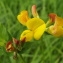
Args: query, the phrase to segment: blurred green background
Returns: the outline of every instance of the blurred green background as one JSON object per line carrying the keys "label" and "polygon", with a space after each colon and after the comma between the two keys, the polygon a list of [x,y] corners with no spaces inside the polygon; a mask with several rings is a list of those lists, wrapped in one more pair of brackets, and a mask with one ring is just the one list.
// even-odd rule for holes
{"label": "blurred green background", "polygon": [[[26,29],[26,27],[21,25],[18,21],[17,19],[17,15],[21,12],[19,11],[26,10],[29,12],[29,16],[32,17],[31,10],[31,6],[35,4],[37,6],[37,10],[41,19],[43,19],[46,23],[48,19],[48,14],[51,13],[55,13],[59,16],[63,17],[63,0],[0,0],[0,63],[22,63],[22,61],[19,57],[19,61],[18,59],[16,60],[13,59],[12,56],[13,58],[13,53],[10,53],[6,52],[4,43],[9,42],[7,41],[12,40],[12,37],[19,39],[19,37],[22,32],[22,31]],[[31,42],[25,44],[23,50],[21,52],[22,56],[24,57],[25,63],[63,63],[63,38],[56,38],[50,35],[48,35],[44,34],[41,39],[37,41],[35,40],[34,40]]]}

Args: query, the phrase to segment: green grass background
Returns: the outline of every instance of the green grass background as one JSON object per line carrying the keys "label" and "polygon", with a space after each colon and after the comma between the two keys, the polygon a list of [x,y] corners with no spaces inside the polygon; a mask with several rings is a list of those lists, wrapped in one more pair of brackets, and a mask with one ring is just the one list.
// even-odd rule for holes
{"label": "green grass background", "polygon": [[[51,13],[56,13],[58,16],[63,17],[63,0],[0,0],[0,63],[22,63],[22,59],[20,58],[16,60],[13,59],[12,56],[13,58],[13,53],[10,53],[6,52],[4,43],[9,42],[7,41],[12,40],[12,37],[19,39],[19,37],[22,32],[22,31],[26,29],[26,27],[21,25],[18,21],[17,19],[17,15],[21,12],[19,11],[26,10],[29,12],[29,16],[32,17],[31,11],[31,7],[34,3],[37,7],[37,10],[41,19],[43,19],[46,23],[48,19],[48,14]],[[50,35],[44,34],[41,38],[41,39],[37,41],[35,40],[34,40],[30,42],[25,44],[23,50],[19,53],[24,57],[25,63],[63,63],[63,38],[56,38]]]}

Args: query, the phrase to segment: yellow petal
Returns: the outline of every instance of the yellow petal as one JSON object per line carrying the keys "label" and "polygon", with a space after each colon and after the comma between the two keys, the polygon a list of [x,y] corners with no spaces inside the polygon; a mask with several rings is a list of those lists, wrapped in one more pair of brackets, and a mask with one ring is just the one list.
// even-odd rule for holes
{"label": "yellow petal", "polygon": [[29,18],[28,16],[28,12],[26,11],[22,11],[17,17],[18,20],[21,24],[26,25],[26,23]]}
{"label": "yellow petal", "polygon": [[33,19],[29,19],[27,22],[27,28],[31,30],[34,30],[41,25],[44,24],[44,21],[38,18],[31,18]]}
{"label": "yellow petal", "polygon": [[55,23],[55,25],[59,26],[63,26],[63,18],[56,16]]}
{"label": "yellow petal", "polygon": [[53,25],[49,27],[48,33],[49,33],[56,37],[62,37],[63,35],[63,30],[62,26],[58,26],[54,27]]}
{"label": "yellow petal", "polygon": [[49,26],[47,29],[46,27],[46,32],[52,35],[53,35],[54,30],[54,28],[55,30],[54,25]]}
{"label": "yellow petal", "polygon": [[36,40],[39,40],[43,34],[46,28],[46,25],[44,24],[40,26],[35,30],[34,37]]}
{"label": "yellow petal", "polygon": [[20,37],[20,40],[24,40],[22,39],[27,38],[25,40],[26,42],[31,40],[33,37],[33,31],[28,30],[24,30],[26,31],[23,31]]}

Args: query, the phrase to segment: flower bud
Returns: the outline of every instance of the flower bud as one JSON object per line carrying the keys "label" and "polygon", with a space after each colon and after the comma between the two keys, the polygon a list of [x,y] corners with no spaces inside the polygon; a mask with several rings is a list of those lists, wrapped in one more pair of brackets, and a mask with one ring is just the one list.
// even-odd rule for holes
{"label": "flower bud", "polygon": [[39,17],[36,9],[36,5],[33,5],[32,8],[32,13],[33,17]]}
{"label": "flower bud", "polygon": [[15,50],[14,49],[13,45],[11,41],[9,41],[6,45],[6,50],[7,52],[11,52]]}
{"label": "flower bud", "polygon": [[13,42],[15,45],[19,45],[19,40],[18,40],[14,38],[13,37]]}
{"label": "flower bud", "polygon": [[54,22],[55,20],[55,18],[57,15],[53,13],[51,13],[50,12],[49,17],[51,20],[51,22]]}

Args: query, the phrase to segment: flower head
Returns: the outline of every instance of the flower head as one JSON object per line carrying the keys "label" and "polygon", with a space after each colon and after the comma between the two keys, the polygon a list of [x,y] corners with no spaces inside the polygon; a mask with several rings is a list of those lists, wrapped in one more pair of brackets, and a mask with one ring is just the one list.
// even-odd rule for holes
{"label": "flower head", "polygon": [[[45,22],[41,19],[39,17],[37,12],[36,7],[34,4],[32,7],[32,14],[34,17],[35,18],[31,18],[26,21],[26,24],[27,30],[23,31],[21,35],[20,36],[20,40],[24,40],[22,39],[26,38],[25,41],[25,42],[29,41],[33,38],[37,40],[41,39],[40,38],[43,34],[46,28],[46,26]],[[21,16],[22,19],[24,17],[26,16]],[[26,18],[24,18],[23,22],[25,19]],[[23,12],[23,11],[22,10],[22,12]],[[38,17],[37,18],[37,16],[38,16]],[[19,18],[18,19],[19,21]],[[21,22],[21,24],[22,24],[22,23]]]}
{"label": "flower head", "polygon": [[8,52],[12,52],[21,51],[23,44],[24,46],[25,40],[26,38],[21,39],[23,40],[18,40],[14,38],[13,37],[12,41],[7,42],[6,45],[6,51]]}
{"label": "flower head", "polygon": [[50,25],[46,31],[54,36],[59,37],[63,36],[63,18],[60,17],[55,14],[50,14],[49,18],[50,16],[50,20],[49,21],[53,20],[51,21],[54,22],[51,26]]}

